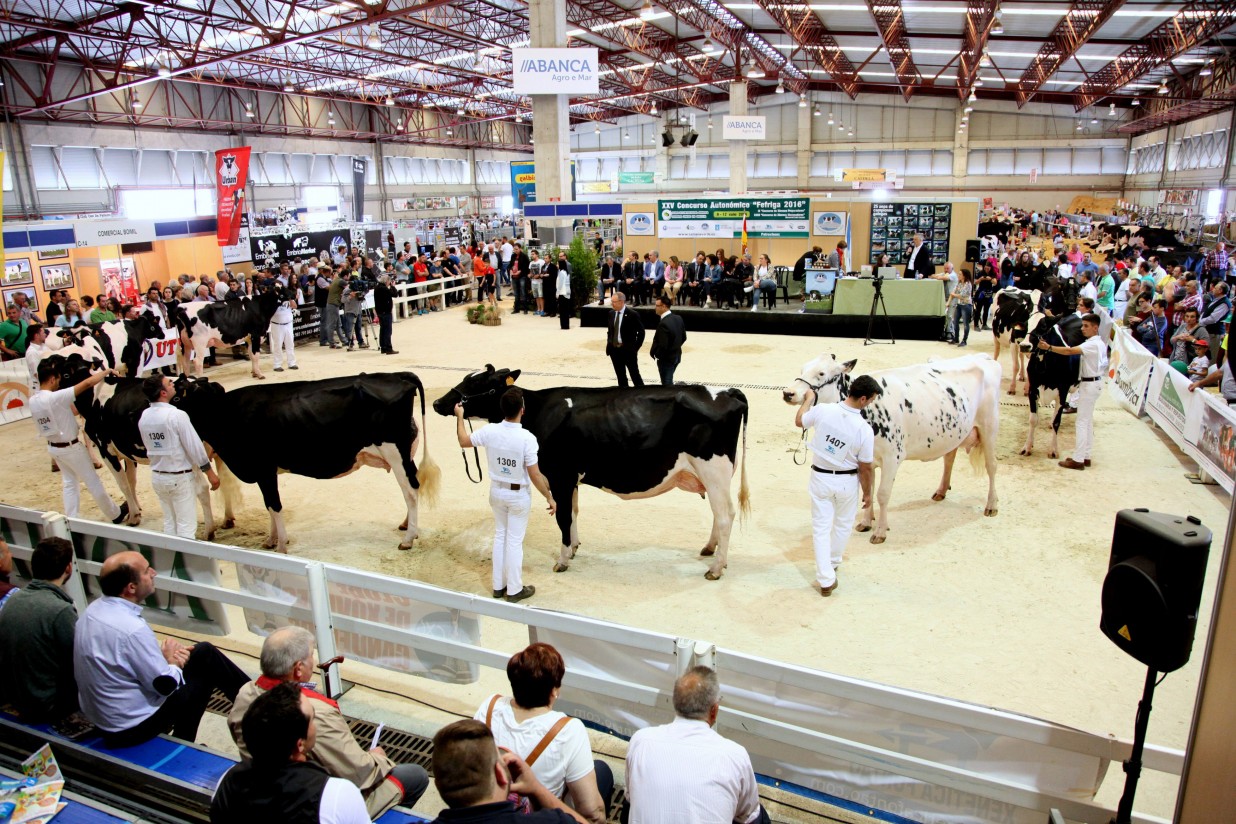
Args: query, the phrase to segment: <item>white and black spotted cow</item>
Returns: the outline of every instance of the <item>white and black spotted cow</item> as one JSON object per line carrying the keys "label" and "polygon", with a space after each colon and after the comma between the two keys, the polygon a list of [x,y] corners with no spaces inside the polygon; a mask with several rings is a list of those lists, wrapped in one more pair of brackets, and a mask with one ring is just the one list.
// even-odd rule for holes
{"label": "white and black spotted cow", "polygon": [[[525,410],[521,425],[535,436],[539,445],[538,466],[558,504],[556,517],[563,541],[555,572],[565,571],[578,548],[578,487],[581,482],[626,499],[649,498],[678,488],[707,498],[713,511],[713,526],[701,556],[715,556],[705,578],[718,580],[725,570],[735,510],[729,490],[735,470],[740,470],[739,508],[744,515],[750,510],[745,470],[745,444],[742,466],[737,463],[738,438],[744,437],[748,408],[745,396],[738,389],[679,385],[670,387],[612,388],[561,387],[544,390],[524,390]],[[439,415],[450,416],[457,402],[463,401],[466,416],[496,422],[503,419],[498,402],[501,395],[520,376],[520,370],[496,369],[491,365],[471,375],[432,404]]]}
{"label": "white and black spotted cow", "polygon": [[[874,466],[881,472],[878,492],[879,516],[870,542],[883,543],[888,530],[888,505],[898,468],[906,460],[932,461],[943,457],[944,465],[941,483],[931,499],[942,501],[950,488],[952,468],[958,448],[967,452],[975,469],[986,468],[989,485],[984,515],[994,516],[999,508],[996,490],[996,450],[999,422],[998,404],[1001,381],[999,364],[984,354],[877,371],[870,374],[882,387],[884,394],[862,411],[875,433]],[[817,402],[834,403],[845,398],[856,359],[839,364],[834,355],[826,354],[806,364],[800,376],[782,391],[787,404],[800,405],[808,388],[816,390]],[[874,505],[862,511],[856,530],[871,531]]]}
{"label": "white and black spotted cow", "polygon": [[994,311],[991,323],[995,349],[993,357],[998,362],[1002,344],[1011,348],[1012,376],[1008,395],[1015,395],[1018,380],[1027,381],[1024,355],[1019,345],[1026,335],[1030,317],[1036,310],[1041,292],[1025,290],[1010,286],[996,293]]}
{"label": "white and black spotted cow", "polygon": [[[393,472],[404,498],[408,513],[400,528],[407,531],[398,548],[410,549],[418,533],[418,503],[435,499],[440,470],[430,457],[423,425],[426,402],[420,379],[411,372],[354,375],[313,381],[298,381],[269,386],[250,386],[228,391],[207,379],[179,377],[173,404],[185,410],[202,440],[242,482],[258,484],[270,516],[271,532],[265,546],[286,553],[287,537],[277,479],[279,471],[322,479],[342,477],[365,465]],[[414,413],[417,394],[421,403],[422,427],[417,426]],[[413,456],[424,438],[424,450],[419,471]]]}
{"label": "white and black spotted cow", "polygon": [[248,343],[252,377],[263,379],[258,360],[262,338],[268,331],[271,320],[281,301],[280,296],[274,289],[261,291],[257,296],[213,302],[195,300],[175,307],[173,317],[181,332],[182,352],[181,372],[187,374],[189,370],[188,357],[193,354],[195,377],[201,377],[204,363],[211,347],[220,347]]}
{"label": "white and black spotted cow", "polygon": [[1058,435],[1066,399],[1080,384],[1080,358],[1041,350],[1036,347],[1041,339],[1052,345],[1069,347],[1080,346],[1085,339],[1081,329],[1082,319],[1076,313],[1059,318],[1049,317],[1037,312],[1029,321],[1030,332],[1020,347],[1029,357],[1027,382],[1030,410],[1027,438],[1020,454],[1027,457],[1032,454],[1039,407],[1054,401],[1057,406],[1052,422],[1052,437],[1049,457],[1058,458]]}

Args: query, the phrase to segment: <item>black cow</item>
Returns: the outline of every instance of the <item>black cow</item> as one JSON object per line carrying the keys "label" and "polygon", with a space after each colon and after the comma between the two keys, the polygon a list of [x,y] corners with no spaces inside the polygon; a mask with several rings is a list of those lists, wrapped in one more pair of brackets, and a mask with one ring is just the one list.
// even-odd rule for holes
{"label": "black cow", "polygon": [[276,474],[282,471],[322,479],[342,477],[365,465],[393,471],[405,499],[408,514],[401,528],[408,531],[398,548],[408,550],[418,535],[417,515],[418,495],[425,495],[429,503],[435,498],[440,470],[429,456],[426,441],[419,473],[413,457],[422,434],[415,421],[415,398],[419,392],[423,427],[426,402],[421,382],[413,372],[361,374],[315,381],[298,381],[269,386],[251,386],[229,391],[205,378],[179,377],[174,403],[186,411],[203,441],[241,481],[259,485],[271,520],[271,533],[264,546],[286,552],[287,538]]}
{"label": "black cow", "polygon": [[1067,397],[1079,384],[1080,358],[1053,353],[1038,349],[1038,342],[1045,339],[1053,346],[1077,347],[1084,341],[1081,316],[1070,314],[1060,318],[1050,317],[1036,313],[1029,321],[1030,332],[1021,346],[1022,351],[1029,354],[1029,362],[1027,367],[1030,410],[1029,425],[1025,444],[1019,454],[1029,456],[1032,452],[1039,405],[1054,399],[1050,395],[1054,392],[1057,409],[1052,422],[1052,439],[1049,457],[1058,458],[1058,434]]}
{"label": "black cow", "polygon": [[1028,381],[1024,363],[1024,357],[1018,343],[1025,337],[1028,323],[1037,306],[1040,293],[1009,286],[995,294],[995,310],[992,317],[991,328],[993,333],[995,350],[993,356],[998,361],[1002,344],[1011,346],[1012,377],[1008,394],[1015,395],[1018,380]]}
{"label": "black cow", "polygon": [[[738,500],[744,517],[750,510],[745,470],[745,431],[748,412],[746,397],[738,389],[682,385],[666,387],[651,386],[634,389],[564,387],[524,392],[525,410],[522,425],[538,439],[540,468],[558,505],[556,519],[561,531],[562,546],[555,572],[565,571],[578,548],[578,487],[581,482],[627,499],[652,497],[676,488],[708,497],[713,513],[712,532],[700,555],[716,557],[704,577],[719,580],[727,564],[734,509],[729,493],[740,433],[744,441],[744,451]],[[466,416],[500,422],[499,396],[520,376],[520,370],[499,369],[487,364],[433,403],[438,414],[450,417],[457,402],[463,401]]]}
{"label": "black cow", "polygon": [[[105,464],[115,480],[128,506],[127,524],[140,525],[142,512],[136,493],[136,467],[138,463],[147,464],[148,458],[138,427],[139,419],[150,403],[142,390],[142,379],[124,377],[111,377],[76,396],[75,405],[83,420],[85,434],[96,445]],[[73,386],[88,377],[92,368],[100,368],[103,364],[97,360],[89,362],[77,351],[66,356],[58,354],[49,356],[58,366],[63,386]],[[196,476],[196,493],[202,508],[206,530],[206,540],[213,540],[217,527],[211,506],[209,486],[200,474]],[[238,499],[229,488],[225,488],[225,529],[233,525],[232,509]]]}
{"label": "black cow", "polygon": [[264,379],[258,361],[262,337],[267,334],[271,320],[281,301],[279,293],[272,288],[259,293],[255,298],[245,297],[217,302],[195,301],[177,306],[173,311],[173,317],[181,332],[183,360],[181,364],[181,373],[188,374],[188,360],[190,352],[195,354],[195,375],[200,378],[210,347],[231,346],[248,341],[252,377]]}

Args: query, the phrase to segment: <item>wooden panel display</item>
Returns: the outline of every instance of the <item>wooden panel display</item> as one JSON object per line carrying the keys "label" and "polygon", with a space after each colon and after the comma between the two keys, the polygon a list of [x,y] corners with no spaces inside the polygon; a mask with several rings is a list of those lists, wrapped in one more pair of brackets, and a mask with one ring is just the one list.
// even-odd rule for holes
{"label": "wooden panel display", "polygon": [[903,265],[916,232],[922,232],[925,242],[931,249],[933,262],[939,265],[948,260],[952,205],[941,203],[872,203],[871,209],[870,246],[867,260],[874,264],[881,254],[888,253],[891,265]]}

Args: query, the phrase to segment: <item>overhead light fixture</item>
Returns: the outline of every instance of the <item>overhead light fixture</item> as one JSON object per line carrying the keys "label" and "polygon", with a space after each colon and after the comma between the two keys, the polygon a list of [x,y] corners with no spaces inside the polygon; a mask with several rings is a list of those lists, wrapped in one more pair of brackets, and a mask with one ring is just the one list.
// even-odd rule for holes
{"label": "overhead light fixture", "polygon": [[402,117],[396,122],[396,131],[403,131],[404,127],[404,123]]}
{"label": "overhead light fixture", "polygon": [[453,131],[449,126],[446,130],[446,136],[450,137],[451,136],[453,135]]}
{"label": "overhead light fixture", "polygon": [[255,116],[254,110],[252,108],[252,104],[246,103],[245,117],[253,119]]}
{"label": "overhead light fixture", "polygon": [[710,116],[707,122],[707,128],[711,130],[714,126],[713,120],[711,116]]}
{"label": "overhead light fixture", "polygon": [[844,131],[846,127],[845,127],[843,123],[839,123],[838,126],[838,130],[840,131]]}
{"label": "overhead light fixture", "polygon": [[1167,94],[1168,88],[1165,80],[1163,80],[1157,89],[1157,93],[1161,95]]}
{"label": "overhead light fixture", "polygon": [[968,100],[969,103],[973,103],[977,101],[977,96],[973,89],[972,89],[969,95]]}
{"label": "overhead light fixture", "polygon": [[652,103],[649,111],[650,115],[655,116],[658,114],[658,110],[657,105],[655,99]]}
{"label": "overhead light fixture", "polygon": [[808,103],[806,98],[801,96],[798,104],[799,108],[808,108]]}
{"label": "overhead light fixture", "polygon": [[778,83],[775,89],[775,94],[785,94],[785,89],[782,81],[778,79]]}
{"label": "overhead light fixture", "polygon": [[1079,120],[1076,125],[1076,130],[1080,131],[1081,130],[1083,129],[1083,125],[1081,121]]}
{"label": "overhead light fixture", "polygon": [[981,54],[978,63],[980,67],[988,67],[992,64],[989,55],[985,49]]}
{"label": "overhead light fixture", "polygon": [[335,118],[332,110],[328,110],[328,125],[333,127],[335,124]]}
{"label": "overhead light fixture", "polygon": [[1211,66],[1214,61],[1207,61],[1199,71],[1198,74],[1200,76],[1212,76],[1212,70]]}
{"label": "overhead light fixture", "polygon": [[990,34],[993,35],[1000,36],[1004,34],[1004,28],[1001,19],[997,13],[992,23],[990,30]]}
{"label": "overhead light fixture", "polygon": [[285,80],[282,87],[282,91],[286,93],[290,93],[294,91],[294,86],[289,80]]}
{"label": "overhead light fixture", "polygon": [[978,86],[980,87],[984,85],[984,81],[980,77],[976,77],[973,82],[973,86]]}
{"label": "overhead light fixture", "polygon": [[385,100],[385,106],[395,106],[395,101],[393,97],[388,95]]}
{"label": "overhead light fixture", "polygon": [[766,76],[764,71],[758,64],[753,61],[748,68],[746,72],[746,77],[750,79],[761,79]]}
{"label": "overhead light fixture", "polygon": [[[820,109],[817,105],[813,111],[813,117],[819,117],[823,114]],[[830,119],[829,123],[831,124],[832,120]]]}
{"label": "overhead light fixture", "polygon": [[645,0],[639,13],[639,17],[644,20],[648,20],[655,15],[655,10],[653,6],[652,0]]}
{"label": "overhead light fixture", "polygon": [[381,0],[364,0],[365,5],[374,6],[381,4]]}
{"label": "overhead light fixture", "polygon": [[465,116],[466,112],[465,107],[461,104],[457,110],[457,116]]}
{"label": "overhead light fixture", "polygon": [[630,139],[631,136],[629,131],[624,131],[623,135],[623,139]]}
{"label": "overhead light fixture", "polygon": [[368,36],[366,42],[366,48],[373,50],[381,50],[382,46],[382,42],[377,25],[376,24],[370,27]]}
{"label": "overhead light fixture", "polygon": [[969,105],[967,105],[964,109],[964,113],[968,114],[974,111],[974,107]]}
{"label": "overhead light fixture", "polygon": [[834,125],[834,117],[833,112],[830,111],[828,116],[828,120],[827,122],[829,126]]}
{"label": "overhead light fixture", "polygon": [[854,132],[852,128],[848,130],[848,136],[852,137],[854,136]]}
{"label": "overhead light fixture", "polygon": [[1095,114],[1092,114],[1091,124],[1098,124],[1099,120],[1097,116],[1097,113],[1093,113]]}
{"label": "overhead light fixture", "polygon": [[1109,111],[1108,113],[1109,117],[1115,117],[1117,114],[1115,104],[1116,103],[1112,102],[1109,107]]}
{"label": "overhead light fixture", "polygon": [[967,124],[969,119],[968,115],[963,115],[963,119],[962,117],[961,121],[963,124]]}
{"label": "overhead light fixture", "polygon": [[[160,63],[156,63],[156,67],[157,75],[162,78],[167,78],[171,77],[172,73],[171,69],[167,66]],[[1208,70],[1205,74],[1209,74]]]}
{"label": "overhead light fixture", "polygon": [[598,135],[602,132],[601,131],[599,124],[594,127],[594,133]]}
{"label": "overhead light fixture", "polygon": [[517,111],[514,118],[514,122],[518,123],[522,123],[522,112]]}
{"label": "overhead light fixture", "polygon": [[706,37],[706,38],[703,44],[702,49],[705,54],[711,54],[715,52],[716,48],[713,42],[710,37]]}
{"label": "overhead light fixture", "polygon": [[1138,98],[1134,98],[1132,101],[1131,105],[1135,107],[1139,107],[1140,105],[1140,101]]}
{"label": "overhead light fixture", "polygon": [[140,111],[142,107],[142,103],[138,95],[134,93],[132,98],[132,102],[131,104],[134,111]]}

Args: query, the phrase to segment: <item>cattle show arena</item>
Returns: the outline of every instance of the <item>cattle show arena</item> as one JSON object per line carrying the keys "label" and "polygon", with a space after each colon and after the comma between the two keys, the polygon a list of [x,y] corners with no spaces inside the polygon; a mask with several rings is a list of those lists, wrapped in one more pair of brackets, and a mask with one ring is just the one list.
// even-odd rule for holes
{"label": "cattle show arena", "polygon": [[[751,405],[745,453],[752,503],[751,518],[734,526],[728,568],[720,581],[705,581],[706,559],[698,557],[711,524],[711,509],[700,497],[677,491],[647,500],[624,501],[585,485],[580,491],[579,552],[566,573],[551,572],[559,550],[558,529],[536,494],[525,546],[524,578],[538,590],[526,606],[569,612],[714,643],[786,662],[1031,715],[1103,735],[1130,738],[1144,670],[1099,633],[1100,589],[1107,566],[1114,514],[1132,506],[1197,516],[1216,533],[1192,662],[1160,685],[1147,740],[1173,749],[1185,747],[1227,512],[1227,499],[1219,487],[1195,485],[1171,442],[1104,398],[1097,411],[1094,466],[1082,473],[1062,470],[1047,456],[1048,416],[1042,415],[1035,456],[1019,457],[1029,415],[1025,398],[1001,395],[997,517],[982,517],[987,481],[959,460],[946,501],[931,502],[943,466],[911,462],[902,465],[891,497],[888,542],[875,546],[857,531],[849,542],[836,593],[825,601],[814,586],[806,467],[792,460],[801,439],[780,391],[821,352],[859,360],[853,374],[956,356],[960,351],[939,342],[910,342],[864,347],[859,340],[691,332],[690,314],[679,381],[741,388]],[[492,531],[487,485],[467,481],[452,421],[428,410],[428,451],[443,470],[439,502],[420,506],[420,537],[411,551],[398,551],[404,504],[393,477],[369,467],[329,482],[282,474],[280,488],[292,555],[378,571],[468,593],[488,593]],[[300,372],[267,373],[267,383],[409,369],[421,377],[430,403],[484,364],[522,370],[519,386],[613,386],[602,330],[573,327],[564,334],[551,319],[507,315],[498,327],[470,326],[458,308],[395,325],[396,356],[299,346]],[[39,509],[60,509],[60,476],[49,473],[47,454],[29,419],[0,429],[6,462],[4,503]],[[267,536],[268,518],[256,487],[247,487],[234,529],[219,532],[219,542],[256,550]],[[1143,776],[1138,806],[1153,815],[1171,817],[1175,785],[1154,773]],[[246,362],[223,360],[208,376],[230,388],[253,384]],[[137,471],[146,529],[163,524],[147,467]],[[1115,804],[1124,776],[1114,763],[1098,801]],[[972,334],[967,354],[992,352],[990,332]],[[488,676],[474,689],[477,699],[505,684]],[[655,381],[656,370],[644,347],[640,363],[645,379]],[[1073,420],[1066,416],[1060,442],[1066,451],[1073,442]],[[432,696],[435,683],[419,682],[399,688]],[[453,698],[459,713],[471,714],[470,698]],[[98,517],[93,501],[83,497],[83,517]],[[255,448],[280,432],[254,432]]]}

